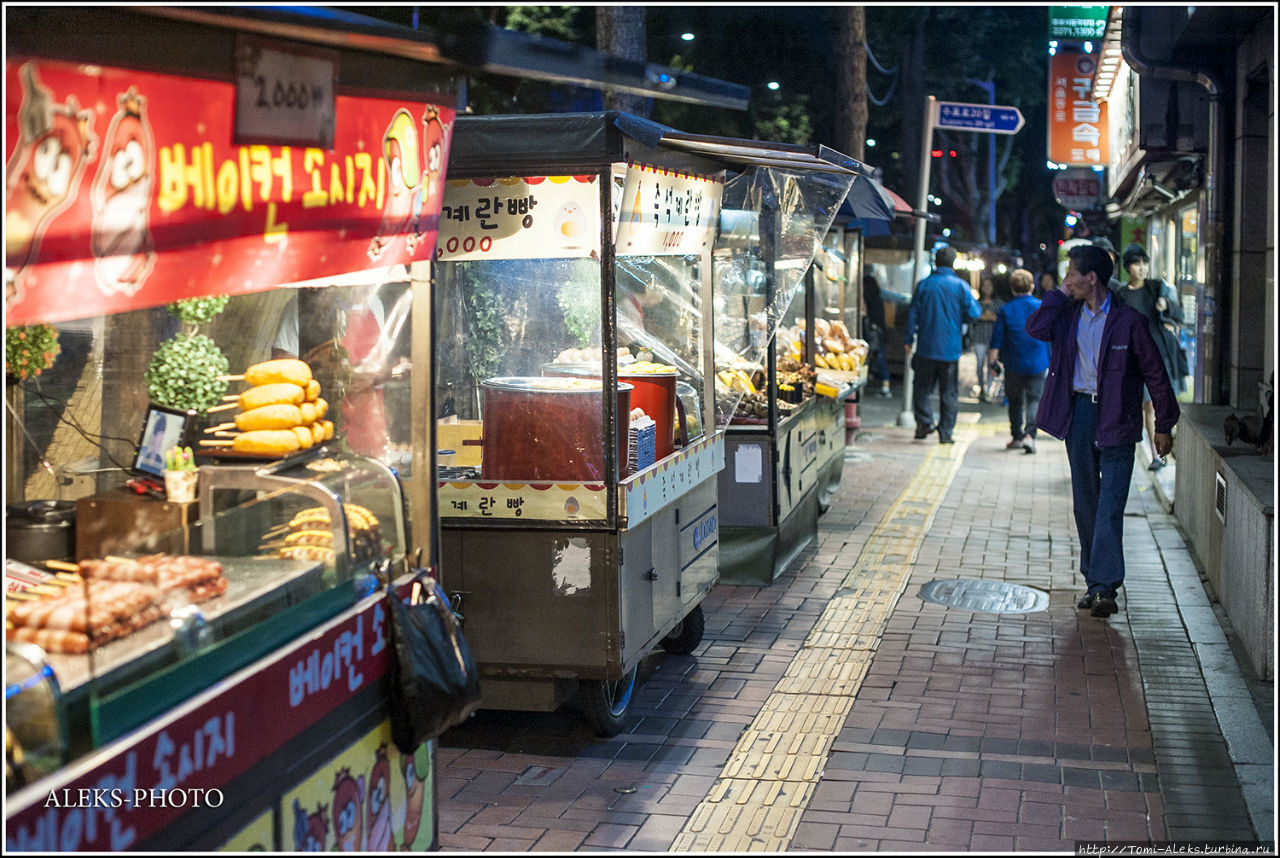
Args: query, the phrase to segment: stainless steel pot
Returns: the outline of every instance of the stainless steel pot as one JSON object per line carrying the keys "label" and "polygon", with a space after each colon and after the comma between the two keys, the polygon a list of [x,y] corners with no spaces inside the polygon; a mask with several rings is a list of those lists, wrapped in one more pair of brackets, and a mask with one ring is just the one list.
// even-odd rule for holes
{"label": "stainless steel pot", "polygon": [[73,561],[74,556],[76,505],[73,501],[37,500],[7,505],[5,523],[7,557],[34,564],[47,560]]}

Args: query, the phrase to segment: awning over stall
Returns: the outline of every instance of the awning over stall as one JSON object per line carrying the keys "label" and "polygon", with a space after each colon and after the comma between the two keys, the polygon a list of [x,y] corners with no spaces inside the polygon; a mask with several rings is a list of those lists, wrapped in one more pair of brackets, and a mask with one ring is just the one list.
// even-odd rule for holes
{"label": "awning over stall", "polygon": [[924,214],[915,210],[899,195],[873,177],[867,176],[865,181],[855,182],[844,202],[842,203],[839,214],[845,217],[867,220],[891,221],[899,217],[925,217],[933,220],[937,217]]}

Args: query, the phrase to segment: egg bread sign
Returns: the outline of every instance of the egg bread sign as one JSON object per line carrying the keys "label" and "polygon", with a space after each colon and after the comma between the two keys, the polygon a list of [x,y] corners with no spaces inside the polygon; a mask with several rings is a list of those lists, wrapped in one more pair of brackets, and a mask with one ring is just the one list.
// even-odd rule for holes
{"label": "egg bread sign", "polygon": [[596,175],[577,176],[513,177],[452,180],[447,182],[440,216],[436,258],[442,261],[493,259],[570,258],[600,256],[600,226],[599,181]]}

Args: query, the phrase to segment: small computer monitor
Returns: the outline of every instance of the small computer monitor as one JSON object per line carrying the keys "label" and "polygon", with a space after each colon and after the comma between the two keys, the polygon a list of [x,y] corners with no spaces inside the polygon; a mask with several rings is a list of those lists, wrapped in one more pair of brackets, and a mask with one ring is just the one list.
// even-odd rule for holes
{"label": "small computer monitor", "polygon": [[170,448],[188,446],[194,427],[196,412],[179,410],[151,403],[148,408],[139,439],[132,470],[137,473],[161,478],[165,469],[165,455]]}

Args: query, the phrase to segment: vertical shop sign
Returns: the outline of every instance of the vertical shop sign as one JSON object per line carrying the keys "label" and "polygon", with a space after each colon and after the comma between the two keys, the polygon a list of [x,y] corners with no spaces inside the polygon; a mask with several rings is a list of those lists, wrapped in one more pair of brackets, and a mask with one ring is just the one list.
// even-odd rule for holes
{"label": "vertical shop sign", "polygon": [[1074,51],[1059,51],[1050,58],[1049,92],[1048,159],[1053,162],[1070,166],[1107,166],[1110,160],[1106,102],[1099,102],[1094,93],[1094,77],[1097,67],[1093,54]]}
{"label": "vertical shop sign", "polygon": [[235,83],[33,59],[8,58],[5,67],[6,125],[5,322],[9,325],[64,321],[159,306],[184,298],[257,292],[284,284],[430,258],[434,250],[453,116],[451,108],[389,98],[336,96],[331,147],[235,141]]}
{"label": "vertical shop sign", "polygon": [[436,255],[438,261],[599,257],[599,199],[597,175],[578,176],[514,177],[453,180],[446,183]]}
{"label": "vertical shop sign", "polygon": [[615,245],[619,255],[661,255],[698,254],[711,245],[718,222],[723,182],[719,177],[704,177],[641,164],[628,164],[616,229]]}

